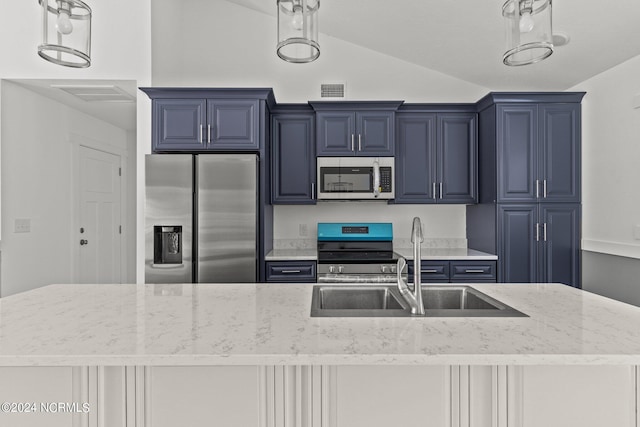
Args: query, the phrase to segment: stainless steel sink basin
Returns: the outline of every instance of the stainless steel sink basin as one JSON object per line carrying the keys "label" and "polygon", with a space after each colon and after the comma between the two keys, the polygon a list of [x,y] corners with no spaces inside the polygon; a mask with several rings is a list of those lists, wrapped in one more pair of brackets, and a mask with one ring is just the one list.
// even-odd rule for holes
{"label": "stainless steel sink basin", "polygon": [[[395,286],[385,285],[357,285],[351,286],[329,285],[316,285],[313,289],[311,317],[407,317],[411,316],[409,308]],[[426,317],[522,317],[526,315],[495,299],[469,286],[440,286],[426,285],[422,289]]]}

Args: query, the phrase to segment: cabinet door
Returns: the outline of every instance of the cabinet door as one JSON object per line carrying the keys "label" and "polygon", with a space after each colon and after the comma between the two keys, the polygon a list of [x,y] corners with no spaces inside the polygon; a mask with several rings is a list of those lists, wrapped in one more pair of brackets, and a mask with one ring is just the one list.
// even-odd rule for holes
{"label": "cabinet door", "polygon": [[367,112],[365,113],[357,113],[356,117],[357,121],[356,151],[358,155],[367,156],[394,156],[394,150],[393,138],[394,132],[394,112]]}
{"label": "cabinet door", "polygon": [[315,184],[315,168],[314,119],[313,115],[274,115],[272,121],[272,204],[315,204],[314,188]]}
{"label": "cabinet door", "polygon": [[536,282],[538,265],[537,260],[538,256],[537,251],[538,246],[536,236],[537,212],[538,208],[537,204],[529,204],[525,205],[498,205],[498,251],[499,257],[498,282],[514,282],[527,283]]}
{"label": "cabinet door", "polygon": [[249,366],[206,366],[192,367],[151,367],[147,369],[146,381],[145,412],[147,425],[155,427],[194,426],[256,426],[263,425],[265,416],[262,412],[263,402],[261,401],[259,367]]}
{"label": "cabinet door", "polygon": [[581,154],[580,145],[580,104],[540,104],[539,109],[539,128],[540,136],[539,153],[540,159],[539,174],[543,187],[540,195],[545,201],[580,202],[581,193],[580,186],[580,178],[581,174],[580,167]]}
{"label": "cabinet door", "polygon": [[559,204],[547,203],[540,205],[540,222],[543,227],[541,240],[543,247],[541,260],[542,264],[540,282],[562,283],[576,287],[581,287],[580,280],[580,204]]}
{"label": "cabinet door", "polygon": [[244,149],[255,150],[259,149],[259,100],[251,100],[215,99],[207,101],[207,113],[208,117],[207,124],[211,127],[207,129],[208,137],[208,149]]}
{"label": "cabinet door", "polygon": [[155,99],[153,105],[152,152],[159,152],[168,151],[201,150],[205,148],[204,125],[206,121],[206,101],[202,99]]}
{"label": "cabinet door", "polygon": [[517,105],[505,104],[497,106],[497,145],[498,167],[498,202],[528,202],[536,200],[536,182],[538,170],[538,129],[536,125],[537,121],[537,105]]}
{"label": "cabinet door", "polygon": [[451,387],[451,369],[447,366],[340,366],[336,367],[335,389],[328,393],[328,414],[334,414],[336,422],[327,424],[337,427],[374,427],[405,426],[439,427],[451,424],[449,418],[452,411],[452,399],[449,391]]}
{"label": "cabinet door", "polygon": [[356,132],[355,113],[347,112],[322,111],[316,113],[317,137],[317,156],[348,156],[355,155],[356,145]]}
{"label": "cabinet door", "polygon": [[436,203],[436,194],[434,185],[436,181],[436,114],[398,114],[396,142],[397,150],[395,161],[396,168],[395,203]]}
{"label": "cabinet door", "polygon": [[477,176],[477,144],[476,115],[467,113],[463,114],[454,114],[438,115],[438,176],[437,181],[441,187],[438,201],[444,203],[477,203],[477,192],[476,188]]}

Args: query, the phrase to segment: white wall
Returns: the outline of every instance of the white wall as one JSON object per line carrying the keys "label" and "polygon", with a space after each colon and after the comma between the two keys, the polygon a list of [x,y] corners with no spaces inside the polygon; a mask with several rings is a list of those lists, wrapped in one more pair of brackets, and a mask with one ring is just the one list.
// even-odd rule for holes
{"label": "white wall", "polygon": [[276,21],[274,17],[221,0],[188,0],[177,2],[170,0],[153,0],[153,82],[154,86],[273,87],[278,102],[285,103],[291,102],[300,103],[319,99],[320,83],[346,82],[348,99],[390,99],[411,102],[475,102],[488,92],[485,88],[387,56],[325,35],[320,33],[321,55],[317,61],[307,64],[290,64],[278,58],[275,51],[276,41]]}
{"label": "white wall", "polygon": [[640,202],[638,186],[640,182],[640,108],[634,108],[634,98],[640,95],[640,55],[572,88],[587,92],[583,102],[582,128],[583,170],[582,178],[583,188],[583,249],[631,257],[640,258],[640,235],[634,235],[634,227],[640,227]]}
{"label": "white wall", "polygon": [[[73,175],[79,141],[90,141],[123,153],[127,150],[128,136],[126,131],[42,96],[11,82],[2,81],[1,178],[0,195],[3,209],[1,223],[3,231],[2,246],[1,290],[3,296],[53,283],[69,283],[75,281],[74,251],[77,247],[77,231],[73,227],[77,201],[74,190],[76,186]],[[14,223],[16,219],[28,219],[31,223],[31,233],[14,233]],[[135,215],[132,210],[125,224],[135,222]],[[129,204],[131,197],[129,193],[125,198]],[[128,159],[123,158],[123,167]]]}
{"label": "white wall", "polygon": [[[52,64],[40,58],[37,54],[37,47],[41,40],[41,10],[37,0],[3,2],[0,17],[0,50],[3,58],[0,62],[0,79],[60,79],[135,80],[139,86],[149,86],[151,82],[151,0],[125,0],[93,1],[89,2],[93,12],[92,27],[92,65],[86,69],[75,69]],[[135,169],[138,185],[136,197],[136,209],[141,212],[144,205],[144,156],[140,154],[150,151],[150,104],[143,93],[138,93],[138,113],[136,137],[139,149]],[[137,267],[137,278],[143,277],[144,243],[143,219],[139,216],[135,225],[137,236],[136,259],[131,258],[131,263]],[[4,96],[0,90],[0,100]],[[5,208],[0,207],[0,215]]]}
{"label": "white wall", "polygon": [[637,279],[640,268],[640,200],[638,186],[640,182],[640,82],[640,55],[576,86],[572,90],[587,92],[582,104],[582,151],[583,216],[582,239],[583,258],[582,281],[583,289],[636,305],[640,304],[640,283]]}

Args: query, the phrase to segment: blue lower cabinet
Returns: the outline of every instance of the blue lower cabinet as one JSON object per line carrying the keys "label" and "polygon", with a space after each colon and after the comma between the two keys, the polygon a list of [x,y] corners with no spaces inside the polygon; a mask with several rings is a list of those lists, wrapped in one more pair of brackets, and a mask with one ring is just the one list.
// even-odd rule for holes
{"label": "blue lower cabinet", "polygon": [[284,282],[307,283],[316,283],[316,261],[266,261],[266,282]]}
{"label": "blue lower cabinet", "polygon": [[[421,263],[421,283],[495,283],[497,279],[497,262],[489,260],[465,260],[437,261],[423,260]],[[408,281],[413,283],[413,260],[408,261]]]}

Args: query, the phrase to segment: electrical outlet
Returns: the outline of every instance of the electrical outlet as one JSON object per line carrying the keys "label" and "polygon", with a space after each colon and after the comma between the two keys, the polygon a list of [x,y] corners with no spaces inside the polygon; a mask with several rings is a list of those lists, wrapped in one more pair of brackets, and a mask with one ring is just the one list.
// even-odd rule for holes
{"label": "electrical outlet", "polygon": [[31,228],[31,220],[29,219],[15,219],[14,226],[14,232],[17,233],[29,233]]}
{"label": "electrical outlet", "polygon": [[299,224],[299,235],[300,237],[304,237],[308,236],[308,229],[307,224]]}
{"label": "electrical outlet", "polygon": [[640,240],[640,225],[635,225],[634,228],[634,237],[636,240]]}

